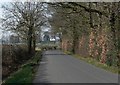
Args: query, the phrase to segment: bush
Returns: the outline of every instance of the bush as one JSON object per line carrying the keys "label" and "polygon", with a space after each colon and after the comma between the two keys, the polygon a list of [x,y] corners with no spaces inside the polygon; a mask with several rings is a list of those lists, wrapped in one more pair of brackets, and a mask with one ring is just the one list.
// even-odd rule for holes
{"label": "bush", "polygon": [[119,62],[118,58],[117,57],[117,53],[114,51],[110,52],[107,54],[106,64],[109,66],[113,66],[117,67]]}
{"label": "bush", "polygon": [[17,70],[21,65],[21,64],[25,63],[25,60],[26,62],[29,58],[30,60],[30,55],[28,53],[26,45],[3,45],[2,48],[2,78],[4,79],[8,76],[13,72]]}
{"label": "bush", "polygon": [[45,50],[54,50],[59,48],[55,45],[45,45],[40,47],[42,48],[40,49]]}
{"label": "bush", "polygon": [[10,77],[5,80],[2,84],[3,85],[8,85],[6,84],[10,85],[8,84],[16,85],[20,84],[20,85],[24,83],[24,85],[28,85],[28,84],[32,85],[32,81],[36,71],[37,70],[36,67],[37,66],[39,61],[41,60],[42,56],[41,57],[42,51],[37,51],[33,57],[31,59],[21,66],[21,69],[20,69],[14,73],[15,74],[10,75]]}

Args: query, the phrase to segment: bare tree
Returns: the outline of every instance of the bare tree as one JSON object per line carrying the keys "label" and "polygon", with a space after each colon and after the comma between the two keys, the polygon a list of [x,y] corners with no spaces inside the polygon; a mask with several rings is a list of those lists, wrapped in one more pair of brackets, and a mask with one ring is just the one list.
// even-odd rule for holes
{"label": "bare tree", "polygon": [[32,51],[32,45],[35,51],[36,37],[36,31],[44,24],[45,20],[45,16],[43,12],[44,10],[44,4],[39,2],[16,2],[14,3],[10,3],[6,5],[3,5],[2,7],[4,10],[4,16],[3,16],[4,18],[2,19],[3,23],[2,25],[4,29],[6,29],[14,32],[18,34],[22,37],[25,37],[27,39],[28,43],[28,52],[31,53]]}

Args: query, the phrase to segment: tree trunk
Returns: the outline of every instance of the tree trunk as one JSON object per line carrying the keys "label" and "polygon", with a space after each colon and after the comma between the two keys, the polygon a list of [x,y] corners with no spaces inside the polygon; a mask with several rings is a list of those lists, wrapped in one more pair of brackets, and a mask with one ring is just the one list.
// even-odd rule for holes
{"label": "tree trunk", "polygon": [[[93,38],[94,39],[93,31],[94,33],[93,28],[93,21],[92,12],[90,10],[89,15],[89,24],[91,29],[89,41],[89,54],[92,58],[93,56],[93,52],[94,44]],[[89,7],[91,10],[91,5],[92,5],[90,1],[89,3]]]}
{"label": "tree trunk", "polygon": [[30,27],[28,33],[28,53],[31,54],[32,54],[32,29],[34,28]]}
{"label": "tree trunk", "polygon": [[73,54],[77,54],[76,53],[78,49],[78,46],[79,42],[78,44],[79,39],[78,35],[74,35],[73,44],[73,51],[72,49]]}
{"label": "tree trunk", "polygon": [[79,38],[78,29],[75,27],[76,21],[74,20],[73,33],[73,44],[72,51],[74,55],[78,49],[77,49],[79,42],[78,44]]}
{"label": "tree trunk", "polygon": [[[89,21],[90,19],[89,23],[91,28],[93,28],[93,21],[92,12],[90,10],[89,15]],[[89,7],[91,10],[91,2],[89,2]]]}
{"label": "tree trunk", "polygon": [[33,50],[35,54],[36,42],[36,37],[34,32],[33,37]]}
{"label": "tree trunk", "polygon": [[[119,61],[120,61],[120,35],[119,37],[120,31],[120,2],[118,2],[118,23],[117,36],[117,55],[118,61]],[[118,63],[118,67],[120,68],[120,62],[119,62]],[[119,72],[120,74],[120,71]]]}
{"label": "tree trunk", "polygon": [[113,42],[114,40],[114,45],[116,48],[116,34],[115,21],[116,21],[115,16],[115,3],[112,3],[112,9],[110,17],[110,24],[112,35],[112,37],[111,35]]}

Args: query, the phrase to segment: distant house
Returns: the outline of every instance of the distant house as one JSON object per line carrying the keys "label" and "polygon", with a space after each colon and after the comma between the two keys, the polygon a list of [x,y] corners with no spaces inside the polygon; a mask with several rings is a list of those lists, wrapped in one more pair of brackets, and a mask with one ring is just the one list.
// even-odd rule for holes
{"label": "distant house", "polygon": [[42,41],[40,34],[37,34],[36,37],[36,42],[39,43]]}
{"label": "distant house", "polygon": [[10,37],[10,43],[19,43],[20,42],[19,37],[20,36],[12,35]]}
{"label": "distant house", "polygon": [[0,39],[1,44],[8,44],[9,42],[7,37],[6,36],[2,36],[1,41]]}
{"label": "distant house", "polygon": [[55,35],[51,34],[50,38],[50,42],[54,43],[55,44],[56,43],[56,39]]}
{"label": "distant house", "polygon": [[49,42],[50,40],[50,39],[49,35],[44,35],[43,39],[45,43],[46,42]]}
{"label": "distant house", "polygon": [[49,42],[50,40],[49,32],[47,30],[45,33],[44,31],[43,41],[45,42]]}
{"label": "distant house", "polygon": [[45,33],[44,31],[43,41],[45,42],[54,43],[52,44],[59,43],[60,40],[59,35],[52,33],[48,31],[46,31]]}

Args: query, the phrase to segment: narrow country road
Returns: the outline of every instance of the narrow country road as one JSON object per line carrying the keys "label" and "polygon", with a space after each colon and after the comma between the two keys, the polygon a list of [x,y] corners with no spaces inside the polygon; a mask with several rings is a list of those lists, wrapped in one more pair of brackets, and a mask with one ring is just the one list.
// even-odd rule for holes
{"label": "narrow country road", "polygon": [[33,83],[118,83],[118,75],[116,74],[114,74],[110,72],[108,72],[102,69],[96,67],[85,62],[73,57],[70,55],[66,55],[60,51],[59,50],[55,50],[53,51],[47,51],[45,52],[42,60],[38,69],[38,72],[37,72],[34,80]]}

